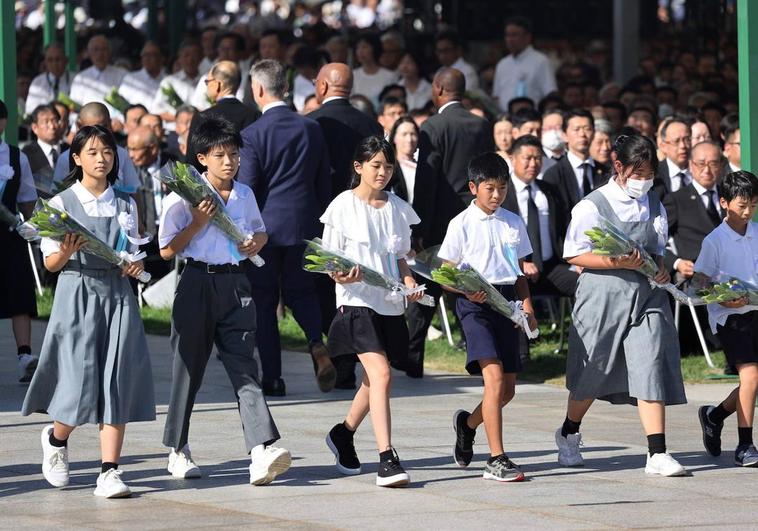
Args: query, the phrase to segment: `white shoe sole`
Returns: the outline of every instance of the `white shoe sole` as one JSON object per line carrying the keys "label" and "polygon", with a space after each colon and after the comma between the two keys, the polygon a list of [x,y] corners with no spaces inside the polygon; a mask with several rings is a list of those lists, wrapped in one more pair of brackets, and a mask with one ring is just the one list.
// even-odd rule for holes
{"label": "white shoe sole", "polygon": [[645,474],[653,476],[654,475],[658,475],[664,477],[679,477],[688,475],[686,469],[677,470],[672,473],[664,473],[660,471],[651,469],[646,466],[645,470]]}
{"label": "white shoe sole", "polygon": [[24,366],[23,372],[19,379],[19,383],[29,383],[31,380],[35,372],[38,365],[38,359],[33,359],[25,368]]}
{"label": "white shoe sole", "polygon": [[[69,482],[69,478],[67,476],[64,480],[60,480],[49,476],[49,472],[45,471],[44,464],[42,467],[42,472],[45,479],[49,484],[55,487],[63,487],[67,486]],[[44,448],[49,445],[49,437],[50,433],[48,429],[50,426],[46,426],[41,433],[40,439],[43,450],[43,460],[45,459],[44,454]]]}
{"label": "white shoe sole", "polygon": [[116,492],[109,493],[99,487],[95,488],[94,494],[95,496],[102,497],[109,499],[119,498],[123,498],[131,496],[131,492],[129,488],[125,486],[125,490],[116,491]]}
{"label": "white shoe sole", "polygon": [[271,483],[279,475],[287,471],[291,466],[291,454],[287,451],[285,451],[274,458],[268,466],[267,472],[264,477],[252,478],[250,480],[250,484],[257,486],[265,485]]}
{"label": "white shoe sole", "polygon": [[186,471],[182,474],[178,472],[175,472],[171,469],[173,468],[171,464],[167,465],[167,470],[174,478],[181,479],[195,479],[202,478],[202,473],[198,466],[190,469]]}
{"label": "white shoe sole", "polygon": [[339,472],[344,475],[353,476],[361,474],[361,467],[354,469],[347,468],[343,466],[339,463],[339,453],[331,438],[329,434],[326,435],[325,441],[328,447],[335,457],[335,465]]}
{"label": "white shoe sole", "polygon": [[483,472],[483,479],[488,480],[493,480],[499,482],[518,482],[522,481],[526,478],[523,473],[519,473],[519,475],[515,477],[511,478],[501,478],[494,475],[488,472]]}
{"label": "white shoe sole", "polygon": [[382,478],[377,476],[376,481],[376,485],[382,487],[399,487],[408,485],[410,482],[410,476],[406,473],[402,473],[386,478]]}

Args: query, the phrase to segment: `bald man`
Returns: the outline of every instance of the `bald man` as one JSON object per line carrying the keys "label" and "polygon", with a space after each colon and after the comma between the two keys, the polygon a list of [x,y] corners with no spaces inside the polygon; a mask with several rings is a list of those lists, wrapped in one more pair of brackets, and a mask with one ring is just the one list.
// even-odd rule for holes
{"label": "bald man", "polygon": [[[110,43],[104,35],[100,34],[92,37],[89,41],[87,47],[87,56],[92,62],[92,66],[82,71],[74,77],[70,91],[71,100],[83,105],[92,102],[97,102],[105,104],[105,96],[115,87],[119,87],[127,72],[122,68],[110,65],[111,55]],[[123,123],[123,117],[120,112],[108,105],[108,110],[112,118]]]}
{"label": "bald man", "polygon": [[142,69],[126,74],[119,87],[119,94],[132,104],[141,104],[146,106],[151,112],[152,102],[161,82],[165,75],[163,54],[157,43],[148,40],[143,47],[140,54]]}

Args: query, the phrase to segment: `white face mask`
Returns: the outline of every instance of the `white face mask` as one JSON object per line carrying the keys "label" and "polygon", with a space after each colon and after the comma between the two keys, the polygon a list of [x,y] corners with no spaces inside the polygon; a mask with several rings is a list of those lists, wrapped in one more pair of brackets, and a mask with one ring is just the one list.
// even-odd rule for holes
{"label": "white face mask", "polygon": [[564,149],[565,143],[563,139],[560,131],[553,129],[543,132],[541,139],[542,145],[546,148],[551,151],[560,151]]}
{"label": "white face mask", "polygon": [[653,185],[653,179],[642,180],[636,179],[628,179],[626,182],[626,192],[631,198],[638,199],[646,195]]}

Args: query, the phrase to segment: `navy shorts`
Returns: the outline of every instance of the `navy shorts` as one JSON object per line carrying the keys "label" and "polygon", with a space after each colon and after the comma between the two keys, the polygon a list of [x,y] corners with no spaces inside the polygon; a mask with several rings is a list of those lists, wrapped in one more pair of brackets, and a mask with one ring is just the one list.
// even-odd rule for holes
{"label": "navy shorts", "polygon": [[750,363],[758,363],[758,311],[751,311],[744,314],[733,314],[728,317],[724,325],[717,325],[717,335],[723,347],[727,362],[731,365],[736,365]]}
{"label": "navy shorts", "polygon": [[[516,373],[521,371],[522,367],[519,350],[519,330],[511,320],[492,309],[486,304],[473,303],[463,296],[459,296],[456,302],[456,311],[465,335],[467,349],[466,370],[471,374],[481,374],[480,360],[495,359],[501,360],[504,373]],[[495,286],[503,296],[510,300],[516,299],[514,286],[510,285]]]}

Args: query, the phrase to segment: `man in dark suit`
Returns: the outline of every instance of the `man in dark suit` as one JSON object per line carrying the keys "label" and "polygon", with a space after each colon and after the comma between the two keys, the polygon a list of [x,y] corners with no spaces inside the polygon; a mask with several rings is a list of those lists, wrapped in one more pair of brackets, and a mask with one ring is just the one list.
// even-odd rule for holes
{"label": "man in dark suit", "polygon": [[61,131],[59,127],[60,115],[53,104],[44,104],[35,108],[31,115],[31,129],[37,139],[23,147],[23,152],[27,155],[33,175],[45,175],[50,177],[51,183],[55,164],[61,152],[69,148],[61,143]]}
{"label": "man in dark suit", "polygon": [[[322,106],[308,115],[320,125],[325,138],[329,154],[331,183],[331,200],[348,187],[353,175],[352,162],[355,149],[361,140],[372,135],[382,135],[382,128],[377,122],[351,105],[348,99],[353,85],[353,71],[344,63],[329,63],[321,68],[316,79],[315,90],[316,101]],[[324,275],[318,275],[315,279],[321,306],[323,330],[326,334],[336,312],[335,290],[333,281]],[[335,387],[341,389],[354,389],[356,384],[355,379],[355,357],[341,356],[333,360],[337,371],[337,379]]]}
{"label": "man in dark suit", "polygon": [[566,138],[567,153],[544,173],[544,181],[550,184],[557,190],[562,209],[566,218],[565,223],[567,227],[571,211],[576,204],[593,190],[606,183],[609,175],[604,175],[600,166],[589,156],[589,148],[594,132],[594,121],[592,116],[588,111],[581,109],[575,109],[568,113],[563,123],[563,130]]}
{"label": "man in dark suit", "polygon": [[662,199],[667,194],[675,192],[691,183],[692,175],[688,168],[689,153],[691,146],[691,132],[690,125],[682,118],[674,116],[665,119],[661,125],[660,130],[659,147],[667,158],[659,164],[654,183],[654,188]]}
{"label": "man in dark suit", "polygon": [[[423,222],[414,230],[416,248],[427,247],[440,244],[444,238],[449,221],[466,208],[472,199],[468,184],[467,167],[471,158],[482,153],[495,150],[491,123],[471,113],[460,104],[465,88],[465,78],[461,72],[453,68],[443,68],[435,75],[432,86],[432,101],[438,112],[422,123],[419,140],[419,161],[417,170],[413,206]],[[409,376],[420,378],[423,374],[424,342],[435,309],[412,302],[408,310],[410,342],[409,346],[410,358],[406,371]],[[427,283],[430,295],[439,296],[441,292],[438,286]]]}
{"label": "man in dark suit", "polygon": [[302,269],[303,239],[316,237],[320,232],[319,217],[330,201],[330,171],[327,147],[320,127],[315,121],[299,115],[287,107],[283,100],[287,89],[287,67],[277,60],[265,59],[255,63],[251,69],[251,81],[254,99],[263,112],[261,117],[242,131],[243,143],[238,180],[253,189],[270,238],[260,254],[267,264],[260,268],[252,267],[248,270],[257,311],[257,342],[262,364],[264,393],[274,396],[285,396],[285,385],[281,375],[281,350],[276,311],[281,295],[308,339],[320,390],[327,392],[335,386],[336,373],[322,339],[322,326],[318,300],[312,275]]}
{"label": "man in dark suit", "polygon": [[237,64],[232,61],[221,61],[214,64],[206,75],[205,81],[208,97],[216,103],[206,110],[193,116],[188,136],[187,161],[193,164],[200,172],[205,171],[197,160],[196,154],[192,150],[192,144],[191,139],[193,134],[206,117],[213,115],[221,117],[232,123],[238,131],[241,131],[256,120],[260,116],[257,110],[243,103],[235,97],[241,81],[241,73]]}

